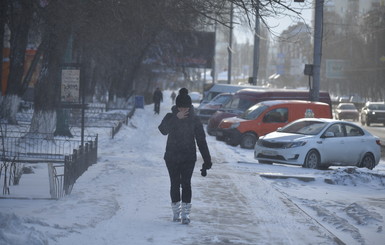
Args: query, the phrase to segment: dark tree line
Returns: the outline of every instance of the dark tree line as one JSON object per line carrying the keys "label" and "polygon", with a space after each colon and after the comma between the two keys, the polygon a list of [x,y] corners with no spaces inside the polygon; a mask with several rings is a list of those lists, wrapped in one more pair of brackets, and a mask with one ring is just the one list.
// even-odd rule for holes
{"label": "dark tree line", "polygon": [[385,56],[385,28],[385,7],[381,6],[370,11],[364,16],[358,15],[353,11],[344,17],[329,12],[325,12],[324,21],[323,62],[322,67],[326,67],[325,61],[328,59],[341,60],[347,61],[344,73],[344,77],[339,79],[324,78],[324,88],[330,91],[339,91],[340,95],[358,95],[367,100],[379,100],[381,101],[385,99],[385,86],[384,82],[385,70],[385,61],[380,57]]}
{"label": "dark tree line", "polygon": [[[262,18],[286,10],[296,13],[291,7],[291,1],[269,0],[264,1],[250,0],[132,0],[128,1],[116,0],[0,0],[0,37],[3,41],[9,29],[10,66],[6,90],[2,87],[1,106],[1,117],[16,123],[15,116],[20,99],[26,89],[32,74],[38,68],[39,76],[35,85],[34,112],[31,128],[31,132],[53,132],[55,125],[55,112],[60,104],[60,77],[63,64],[70,63],[81,64],[81,79],[86,85],[85,90],[89,98],[99,91],[108,91],[110,96],[126,99],[144,80],[140,78],[141,70],[146,70],[143,61],[150,56],[170,55],[177,50],[178,33],[184,31],[201,30],[203,26],[214,21],[229,27],[230,2],[241,9],[244,16],[252,22],[257,8]],[[25,50],[31,41],[38,47],[34,60],[27,73],[23,75]],[[3,42],[1,42],[0,49],[3,53]]]}

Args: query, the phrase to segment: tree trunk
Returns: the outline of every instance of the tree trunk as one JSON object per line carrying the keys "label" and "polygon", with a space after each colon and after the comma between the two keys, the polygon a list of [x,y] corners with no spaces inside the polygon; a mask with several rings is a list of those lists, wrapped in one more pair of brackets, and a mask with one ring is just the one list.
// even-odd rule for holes
{"label": "tree trunk", "polygon": [[29,132],[35,134],[41,134],[48,135],[48,137],[53,137],[53,133],[55,129],[56,125],[56,112],[54,111],[35,111],[33,115]]}
{"label": "tree trunk", "polygon": [[53,135],[56,127],[56,111],[60,105],[60,92],[61,70],[64,60],[64,56],[71,33],[71,23],[68,23],[68,16],[66,16],[68,9],[63,9],[63,6],[61,2],[53,2],[49,4],[47,24],[43,40],[47,40],[46,49],[43,57],[42,66],[38,81],[35,87],[34,109],[34,113],[30,128],[30,131],[36,133],[49,133]]}
{"label": "tree trunk", "polygon": [[27,0],[16,0],[10,2],[10,23],[9,25],[11,33],[10,44],[10,67],[7,85],[7,90],[3,91],[7,95],[3,99],[1,116],[9,121],[7,123],[16,124],[16,115],[21,99],[21,84],[24,71],[25,52],[28,41],[28,33],[32,17],[32,2]]}
{"label": "tree trunk", "polygon": [[19,94],[21,97],[20,91],[22,79],[24,73],[24,69],[25,53],[27,47],[28,41],[28,34],[32,17],[32,5],[31,1],[27,0],[14,0],[11,4],[10,13],[10,29],[11,33],[10,44],[10,71],[8,79],[7,94]]}
{"label": "tree trunk", "polygon": [[21,99],[18,95],[14,94],[12,94],[8,95],[2,96],[1,105],[1,111],[0,109],[1,114],[0,117],[5,119],[7,120],[9,124],[17,124],[16,115],[17,112],[20,104]]}
{"label": "tree trunk", "polygon": [[0,40],[2,40],[0,43],[0,56],[1,60],[0,65],[0,92],[2,92],[2,94],[5,94],[5,91],[1,91],[3,90],[2,81],[3,61],[3,55],[4,41],[3,43],[4,37],[4,31],[5,31],[4,27],[6,22],[7,2],[6,0],[0,0]]}

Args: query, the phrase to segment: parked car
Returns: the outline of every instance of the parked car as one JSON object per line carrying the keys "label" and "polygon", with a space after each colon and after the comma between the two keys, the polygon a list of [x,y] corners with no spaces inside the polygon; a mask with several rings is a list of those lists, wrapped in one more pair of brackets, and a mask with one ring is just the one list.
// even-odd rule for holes
{"label": "parked car", "polygon": [[373,123],[380,123],[384,125],[385,127],[385,103],[383,102],[366,102],[365,106],[361,109],[360,118],[361,124],[369,126]]}
{"label": "parked car", "polygon": [[193,103],[200,103],[202,99],[202,94],[198,92],[190,92],[189,95]]}
{"label": "parked car", "polygon": [[201,103],[204,104],[210,102],[213,98],[219,94],[224,93],[234,93],[241,89],[250,88],[259,89],[263,89],[263,87],[251,85],[240,85],[228,84],[212,83],[210,84],[205,84],[204,87],[203,98]]}
{"label": "parked car", "polygon": [[303,118],[295,121],[276,131],[266,135],[258,140],[254,152],[254,157],[261,163],[278,163],[300,165],[306,168],[326,169],[330,166],[350,166],[365,167],[372,170],[379,162],[381,155],[381,148],[380,139],[359,126],[351,122],[328,119],[315,119]]}
{"label": "parked car", "polygon": [[200,119],[203,123],[207,123],[208,119],[219,109],[223,107],[225,105],[230,102],[233,95],[233,93],[221,93],[214,97],[210,102],[206,103],[201,103],[197,109],[196,107],[196,114]]}
{"label": "parked car", "polygon": [[[212,115],[209,120],[207,126],[207,130],[208,134],[212,135],[216,135],[217,129],[222,119],[241,115],[245,110],[257,103],[268,100],[303,100],[308,101],[310,96],[308,90],[287,89],[242,89],[235,93],[231,101]],[[319,94],[319,101],[329,104],[331,108],[331,101],[330,96],[328,92],[321,91]],[[332,117],[332,113],[330,109],[330,114]]]}
{"label": "parked car", "polygon": [[295,100],[272,100],[258,103],[245,111],[241,116],[228,118],[223,119],[217,130],[217,136],[224,137],[227,143],[234,146],[240,145],[242,148],[253,149],[259,137],[276,130],[277,128],[282,127],[291,122],[297,119],[306,117],[331,118],[330,106],[326,103]]}
{"label": "parked car", "polygon": [[348,96],[340,96],[338,101],[341,103],[346,103],[350,101],[350,97]]}
{"label": "parked car", "polygon": [[359,119],[359,113],[357,109],[353,103],[341,103],[336,107],[334,115],[336,119],[340,120],[345,119],[350,119],[356,121],[360,120]]}

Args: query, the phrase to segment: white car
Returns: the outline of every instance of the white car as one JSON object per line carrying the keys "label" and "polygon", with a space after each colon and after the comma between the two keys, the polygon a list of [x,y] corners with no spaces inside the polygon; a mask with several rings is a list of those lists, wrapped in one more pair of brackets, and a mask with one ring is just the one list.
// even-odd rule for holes
{"label": "white car", "polygon": [[374,136],[364,129],[353,123],[331,119],[304,118],[295,121],[276,131],[259,138],[255,147],[254,156],[260,163],[279,163],[299,165],[308,168],[326,169],[330,166],[350,166],[365,167],[372,170],[379,162],[381,155],[381,148],[380,139]]}

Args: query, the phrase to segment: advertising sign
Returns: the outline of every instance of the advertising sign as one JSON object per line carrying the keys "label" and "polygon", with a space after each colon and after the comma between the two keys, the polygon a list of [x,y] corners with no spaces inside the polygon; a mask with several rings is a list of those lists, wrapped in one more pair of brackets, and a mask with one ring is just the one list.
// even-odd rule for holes
{"label": "advertising sign", "polygon": [[187,67],[198,68],[206,68],[211,69],[213,66],[213,61],[215,50],[215,32],[183,32],[178,34],[179,41],[182,47],[182,52],[178,54],[174,57],[174,61],[179,65]]}
{"label": "advertising sign", "polygon": [[79,103],[80,80],[80,69],[72,68],[64,68],[62,69],[61,82],[61,100],[62,102],[73,103]]}
{"label": "advertising sign", "polygon": [[338,79],[342,79],[346,78],[346,76],[345,72],[347,69],[350,63],[348,61],[344,60],[331,59],[327,59],[326,62],[326,76],[327,78]]}

